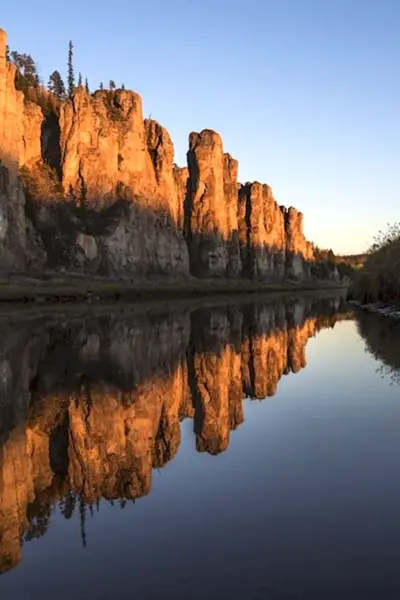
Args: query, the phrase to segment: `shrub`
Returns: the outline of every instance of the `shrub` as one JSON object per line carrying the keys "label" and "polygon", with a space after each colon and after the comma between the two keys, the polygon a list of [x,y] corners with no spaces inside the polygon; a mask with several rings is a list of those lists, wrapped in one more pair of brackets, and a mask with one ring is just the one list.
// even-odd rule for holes
{"label": "shrub", "polygon": [[393,303],[400,302],[400,224],[388,225],[387,231],[381,231],[375,236],[374,241],[369,250],[364,266],[359,270],[352,286],[349,291],[349,297],[364,303],[374,302]]}

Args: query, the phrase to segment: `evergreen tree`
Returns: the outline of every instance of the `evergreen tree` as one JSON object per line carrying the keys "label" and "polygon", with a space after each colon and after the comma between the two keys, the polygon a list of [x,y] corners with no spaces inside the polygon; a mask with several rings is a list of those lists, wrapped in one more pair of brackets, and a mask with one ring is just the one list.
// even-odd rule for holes
{"label": "evergreen tree", "polygon": [[7,62],[11,62],[10,51],[9,45],[6,45],[6,60]]}
{"label": "evergreen tree", "polygon": [[125,86],[124,83],[122,83],[121,88],[123,90],[125,90]]}
{"label": "evergreen tree", "polygon": [[101,81],[99,88],[101,90],[105,89],[103,88],[103,84]]}
{"label": "evergreen tree", "polygon": [[35,87],[39,86],[40,82],[35,62],[30,55],[24,55],[24,76],[27,81],[29,87]]}
{"label": "evergreen tree", "polygon": [[21,54],[15,51],[10,51],[10,58],[17,68],[16,83],[17,89],[23,91],[26,95],[27,89],[38,87],[40,83],[36,65],[30,54]]}
{"label": "evergreen tree", "polygon": [[82,544],[84,548],[87,546],[86,535],[86,525],[85,527],[86,519],[86,506],[83,500],[80,498],[79,506],[80,522],[80,529]]}
{"label": "evergreen tree", "polygon": [[16,67],[20,72],[23,68],[23,55],[14,50],[10,52],[11,61],[15,64]]}
{"label": "evergreen tree", "polygon": [[69,98],[71,98],[74,90],[75,84],[74,72],[73,67],[73,46],[72,41],[69,42],[68,61],[68,94]]}
{"label": "evergreen tree", "polygon": [[109,84],[109,88],[111,91],[115,89],[116,88],[116,84],[115,84],[114,80],[110,80]]}
{"label": "evergreen tree", "polygon": [[65,86],[59,71],[55,71],[49,76],[48,89],[60,100],[65,99],[66,93]]}
{"label": "evergreen tree", "polygon": [[72,516],[74,512],[76,501],[76,497],[74,493],[73,493],[70,489],[64,499],[60,502],[60,509],[61,513],[66,519],[70,519]]}
{"label": "evergreen tree", "polygon": [[85,89],[88,94],[90,93],[88,82],[88,80],[86,77],[85,82]]}
{"label": "evergreen tree", "polygon": [[78,86],[82,86],[82,76],[81,72],[79,72],[78,79]]}

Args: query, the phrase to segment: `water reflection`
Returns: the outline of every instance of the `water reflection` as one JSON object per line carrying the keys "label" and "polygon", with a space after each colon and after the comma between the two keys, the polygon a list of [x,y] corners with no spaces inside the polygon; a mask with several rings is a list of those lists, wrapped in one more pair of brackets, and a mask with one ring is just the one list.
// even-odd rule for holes
{"label": "water reflection", "polygon": [[377,360],[380,365],[378,369],[383,378],[388,378],[393,383],[400,384],[400,322],[389,317],[363,312],[360,310],[357,314],[357,320],[358,332],[365,342],[367,352]]}
{"label": "water reflection", "polygon": [[215,455],[228,449],[231,431],[243,423],[243,398],[261,399],[275,395],[280,378],[289,373],[297,373],[306,366],[305,350],[308,340],[323,328],[334,326],[337,321],[349,317],[341,296],[333,298],[301,298],[283,302],[274,300],[237,304],[230,302],[207,307],[165,305],[146,309],[126,309],[98,314],[38,315],[23,322],[3,316],[0,329],[0,572],[12,569],[21,561],[21,544],[45,534],[56,504],[66,520],[79,513],[82,544],[87,544],[85,525],[87,516],[99,510],[99,499],[103,498],[124,508],[125,503],[150,493],[153,469],[162,467],[177,454],[181,439],[181,420],[193,418],[194,441],[197,451]]}

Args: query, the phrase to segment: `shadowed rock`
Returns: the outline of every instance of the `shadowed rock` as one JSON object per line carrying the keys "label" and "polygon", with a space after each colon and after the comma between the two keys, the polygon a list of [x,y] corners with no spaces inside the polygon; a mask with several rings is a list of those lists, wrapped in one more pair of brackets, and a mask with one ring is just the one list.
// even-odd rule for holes
{"label": "shadowed rock", "polygon": [[[0,157],[3,182],[8,171],[7,185],[3,184],[0,191],[0,237],[5,240],[0,256],[0,269],[8,273],[36,271],[40,273],[48,267],[82,275],[129,279],[211,277],[234,279],[244,277],[260,281],[281,281],[287,279],[328,278],[337,279],[338,274],[320,266],[311,269],[310,264],[315,262],[313,247],[303,236],[302,214],[293,208],[285,209],[278,206],[269,186],[256,182],[239,186],[238,181],[238,162],[225,152],[220,134],[208,129],[189,135],[188,168],[179,168],[174,162],[174,147],[168,131],[153,119],[143,119],[142,100],[137,93],[125,90],[99,90],[89,95],[81,85],[75,88],[71,98],[59,103],[53,113],[43,115],[40,106],[27,100],[15,87],[15,66],[6,62],[6,34],[0,29]],[[17,177],[23,175],[25,194]]]}

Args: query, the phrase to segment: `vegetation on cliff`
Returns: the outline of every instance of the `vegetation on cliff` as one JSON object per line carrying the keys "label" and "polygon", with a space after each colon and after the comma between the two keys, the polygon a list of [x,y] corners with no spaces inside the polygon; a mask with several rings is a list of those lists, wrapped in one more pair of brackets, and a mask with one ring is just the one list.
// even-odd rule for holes
{"label": "vegetation on cliff", "polygon": [[380,302],[388,304],[392,303],[396,303],[400,301],[400,223],[389,225],[385,231],[380,231],[374,240],[374,242],[369,250],[363,267],[357,272],[352,285],[349,291],[349,298],[364,303],[371,303]]}
{"label": "vegetation on cliff", "polygon": [[[68,46],[67,73],[67,84],[66,86],[59,70],[54,70],[49,76],[47,85],[44,84],[40,76],[37,64],[30,54],[22,53],[11,49],[7,45],[6,52],[6,57],[7,61],[15,65],[16,69],[15,83],[16,89],[23,92],[26,99],[31,101],[39,105],[46,116],[49,113],[58,113],[60,102],[64,101],[68,98],[71,99],[76,88],[83,85],[83,77],[81,71],[79,73],[77,85],[75,80],[74,59],[73,51],[74,47],[71,40]],[[109,83],[109,91],[117,89],[115,81],[111,79]],[[84,86],[87,93],[90,94],[88,79],[86,76]],[[123,83],[120,89],[125,89]],[[102,83],[99,89],[103,89]]]}
{"label": "vegetation on cliff", "polygon": [[8,274],[16,272],[18,251],[18,273],[34,268],[36,274],[62,270],[70,276],[100,277],[132,283],[161,277],[173,279],[232,280],[244,279],[259,285],[328,281],[337,284],[352,273],[349,264],[337,260],[332,250],[321,250],[307,240],[303,230],[303,215],[297,208],[280,206],[274,197],[271,187],[256,181],[242,184],[238,181],[238,161],[225,151],[220,134],[208,129],[190,134],[187,167],[179,168],[174,164],[174,146],[168,131],[151,118],[143,119],[142,99],[137,93],[116,87],[115,80],[109,80],[109,89],[90,92],[88,82],[74,66],[72,41],[68,48],[66,84],[57,69],[50,74],[47,89],[41,82],[36,65],[31,56],[6,49],[7,34],[0,29],[0,161],[11,177],[5,177],[2,192],[7,213],[4,217],[3,240],[4,260],[0,257],[0,270]]}

